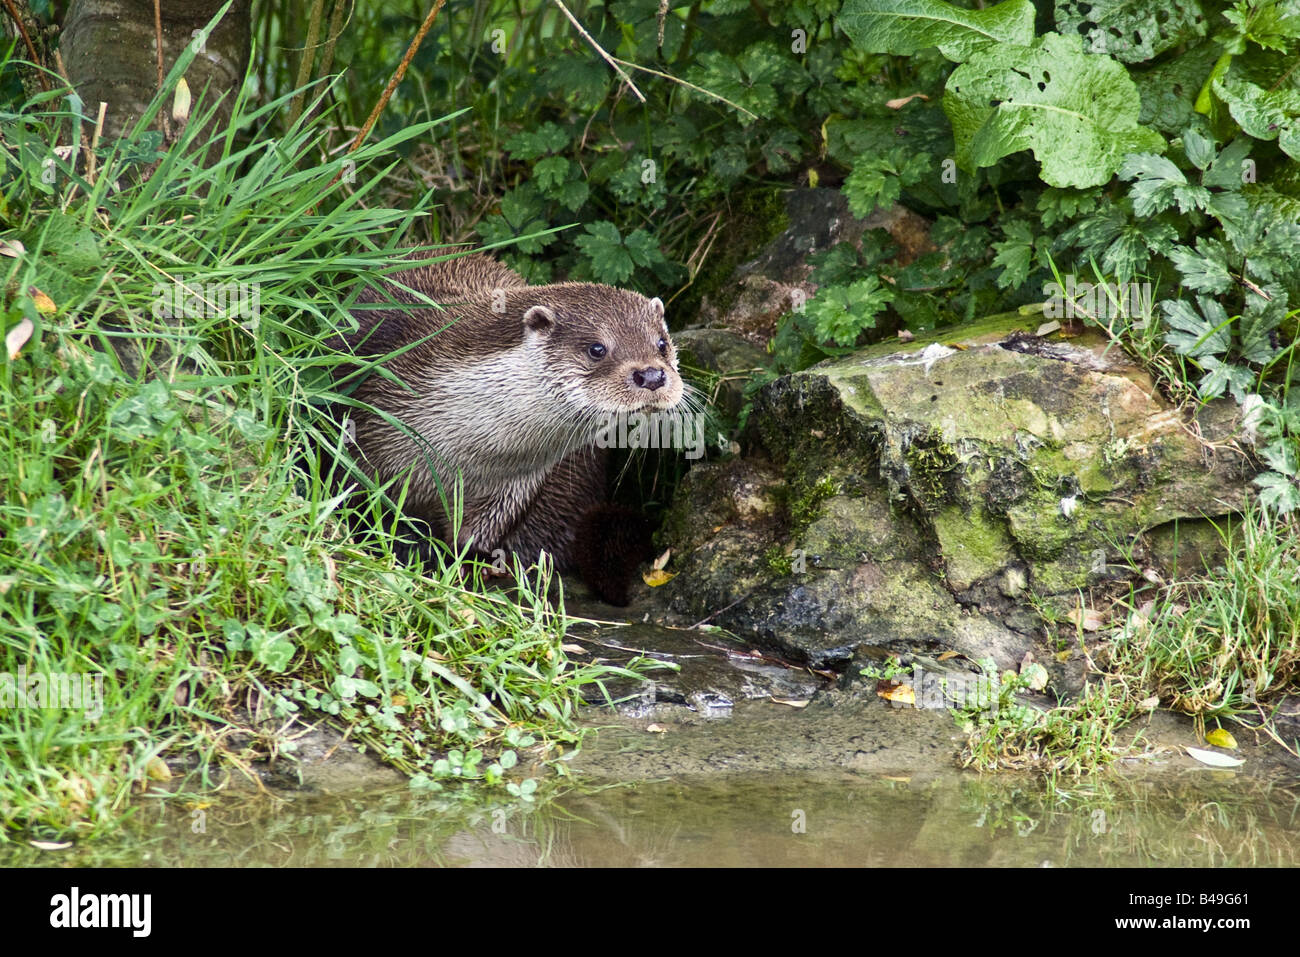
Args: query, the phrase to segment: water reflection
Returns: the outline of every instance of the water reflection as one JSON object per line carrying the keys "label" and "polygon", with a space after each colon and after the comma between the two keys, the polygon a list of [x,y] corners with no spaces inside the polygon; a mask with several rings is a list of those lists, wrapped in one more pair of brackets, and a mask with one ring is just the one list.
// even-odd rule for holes
{"label": "water reflection", "polygon": [[448,796],[419,794],[404,788],[362,795],[223,798],[207,807],[145,808],[122,837],[53,853],[18,844],[0,848],[0,863],[12,866],[428,866],[1293,866],[1300,862],[1300,789],[1294,781],[1264,783],[1231,773],[1191,771],[1065,781],[1054,789],[1035,779],[950,773],[922,776],[811,776],[743,775],[576,789],[536,804],[471,805]]}

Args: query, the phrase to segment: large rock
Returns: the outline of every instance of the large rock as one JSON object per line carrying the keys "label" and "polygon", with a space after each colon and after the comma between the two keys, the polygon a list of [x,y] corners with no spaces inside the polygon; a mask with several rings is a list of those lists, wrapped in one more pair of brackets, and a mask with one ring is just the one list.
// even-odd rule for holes
{"label": "large rock", "polygon": [[1073,604],[1078,590],[1126,577],[1139,565],[1157,564],[1175,521],[1197,522],[1239,510],[1249,494],[1250,460],[1232,440],[1236,419],[1231,406],[1210,406],[1194,421],[1164,400],[1148,376],[1100,339],[1040,339],[1031,334],[1041,317],[997,316],[955,342],[887,343],[773,382],[759,395],[754,414],[769,456],[702,465],[687,473],[664,531],[676,551],[677,576],[666,588],[675,609],[821,667],[844,667],[867,646],[893,650],[954,651],[1010,668],[1030,649],[1036,623],[1027,598]]}

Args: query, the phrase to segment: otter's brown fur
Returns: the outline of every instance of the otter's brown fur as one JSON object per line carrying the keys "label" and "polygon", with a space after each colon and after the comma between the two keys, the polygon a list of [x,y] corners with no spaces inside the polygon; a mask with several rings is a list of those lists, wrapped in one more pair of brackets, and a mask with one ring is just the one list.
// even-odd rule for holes
{"label": "otter's brown fur", "polygon": [[[370,372],[352,397],[401,423],[400,429],[381,414],[356,407],[350,410],[359,465],[381,483],[410,475],[402,510],[451,541],[453,489],[462,504],[458,544],[488,554],[501,547],[533,562],[544,549],[562,570],[576,567],[581,556],[585,578],[598,578],[600,542],[577,542],[581,530],[608,527],[608,522],[583,520],[606,502],[605,452],[595,447],[596,432],[611,414],[672,408],[683,396],[676,355],[659,300],[600,284],[568,283],[532,287],[506,266],[478,253],[403,270],[382,291],[361,300],[407,307],[356,310],[359,328],[334,343],[357,356],[382,357],[386,373]],[[602,597],[626,600],[626,583],[591,581]],[[397,281],[442,306],[430,308]]]}

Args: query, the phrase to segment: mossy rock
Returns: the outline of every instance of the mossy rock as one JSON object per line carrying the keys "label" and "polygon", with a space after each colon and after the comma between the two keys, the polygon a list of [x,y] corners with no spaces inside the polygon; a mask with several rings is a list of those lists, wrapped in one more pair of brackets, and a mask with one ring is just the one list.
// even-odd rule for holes
{"label": "mossy rock", "polygon": [[[1197,440],[1195,425],[1165,401],[1147,376],[1099,339],[1041,340],[1025,332],[1038,320],[1011,314],[978,324],[963,339],[914,343],[889,351],[877,346],[771,382],[756,396],[754,416],[771,464],[765,464],[764,509],[720,510],[702,487],[683,500],[683,516],[696,509],[708,519],[682,540],[684,553],[670,592],[674,605],[808,661],[846,662],[856,647],[877,646],[956,650],[1011,666],[1031,644],[1025,601],[1064,595],[1117,577],[1134,542],[1143,540],[1157,557],[1170,546],[1169,523],[1200,531],[1197,521],[1238,511],[1251,495],[1251,460],[1231,443],[1234,415],[1213,406],[1199,426],[1214,442]],[[733,501],[749,467],[740,459],[709,480]]]}

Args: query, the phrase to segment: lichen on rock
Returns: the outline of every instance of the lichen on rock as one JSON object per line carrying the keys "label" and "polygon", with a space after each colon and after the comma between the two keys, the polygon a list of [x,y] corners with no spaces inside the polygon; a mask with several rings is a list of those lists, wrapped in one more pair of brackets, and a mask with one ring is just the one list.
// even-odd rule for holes
{"label": "lichen on rock", "polygon": [[817,666],[844,667],[862,646],[923,652],[953,650],[1011,668],[1034,643],[1026,601],[1064,599],[1124,571],[1124,557],[1139,540],[1157,558],[1169,547],[1171,522],[1197,523],[1241,509],[1250,495],[1251,459],[1234,441],[1235,417],[1216,407],[1198,420],[1169,405],[1146,374],[1098,337],[1049,341],[1035,337],[1023,316],[992,317],[957,342],[884,343],[776,380],[760,391],[752,414],[764,448],[750,457],[693,468],[674,504],[666,537],[676,550],[678,575],[667,587],[673,606]]}

